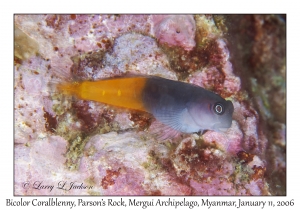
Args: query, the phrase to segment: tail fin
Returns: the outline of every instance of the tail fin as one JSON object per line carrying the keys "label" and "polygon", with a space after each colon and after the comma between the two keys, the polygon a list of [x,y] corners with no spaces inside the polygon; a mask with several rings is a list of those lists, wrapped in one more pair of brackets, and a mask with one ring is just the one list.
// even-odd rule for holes
{"label": "tail fin", "polygon": [[57,87],[57,90],[65,94],[71,95],[75,95],[78,96],[79,92],[80,84],[77,82],[66,82],[68,83],[63,83],[57,84],[56,89]]}

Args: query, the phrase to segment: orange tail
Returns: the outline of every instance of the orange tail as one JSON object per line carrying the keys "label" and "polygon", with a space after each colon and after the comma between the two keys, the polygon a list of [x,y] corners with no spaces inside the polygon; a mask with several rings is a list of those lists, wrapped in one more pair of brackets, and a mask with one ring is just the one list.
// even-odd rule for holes
{"label": "orange tail", "polygon": [[79,93],[80,91],[80,84],[76,82],[72,82],[74,83],[69,83],[57,84],[57,89],[65,94],[72,95],[77,95],[75,96],[80,97]]}

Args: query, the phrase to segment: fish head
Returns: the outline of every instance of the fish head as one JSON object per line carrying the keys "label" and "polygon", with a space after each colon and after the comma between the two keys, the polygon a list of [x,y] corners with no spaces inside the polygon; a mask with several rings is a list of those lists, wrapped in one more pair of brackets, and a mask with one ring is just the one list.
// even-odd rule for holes
{"label": "fish head", "polygon": [[232,102],[228,100],[224,100],[224,99],[220,97],[216,100],[215,98],[212,99],[200,100],[189,103],[187,107],[190,115],[196,124],[203,130],[225,131],[229,128],[231,127],[232,121],[232,116],[234,109],[233,104]]}

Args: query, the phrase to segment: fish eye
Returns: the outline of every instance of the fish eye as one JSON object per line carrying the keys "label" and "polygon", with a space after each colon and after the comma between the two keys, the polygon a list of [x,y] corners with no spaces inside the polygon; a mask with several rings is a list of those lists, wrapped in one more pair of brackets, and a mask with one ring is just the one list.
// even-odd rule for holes
{"label": "fish eye", "polygon": [[224,112],[224,108],[222,104],[220,103],[216,103],[214,106],[214,112],[219,115],[222,115]]}

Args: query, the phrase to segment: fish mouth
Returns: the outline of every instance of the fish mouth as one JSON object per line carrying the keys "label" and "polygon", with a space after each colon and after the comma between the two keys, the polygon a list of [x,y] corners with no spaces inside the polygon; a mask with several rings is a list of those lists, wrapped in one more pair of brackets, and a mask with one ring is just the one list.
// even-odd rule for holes
{"label": "fish mouth", "polygon": [[219,132],[225,132],[232,126],[226,127],[221,127],[217,126],[221,124],[220,123],[218,123],[213,126],[213,130]]}
{"label": "fish mouth", "polygon": [[217,130],[223,132],[225,132],[229,129],[227,128],[218,128]]}
{"label": "fish mouth", "polygon": [[226,102],[228,103],[228,112],[231,117],[234,111],[234,107],[232,101],[227,100]]}

